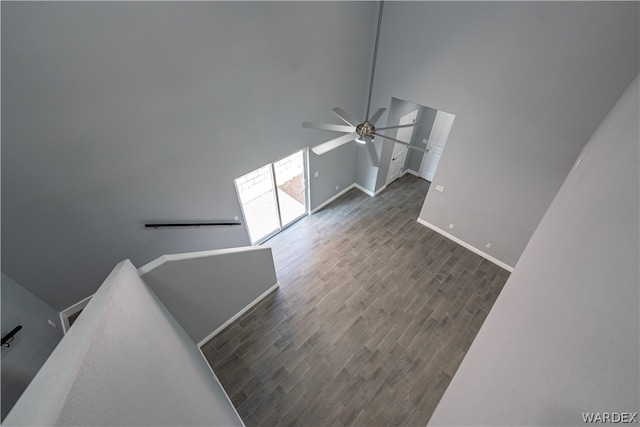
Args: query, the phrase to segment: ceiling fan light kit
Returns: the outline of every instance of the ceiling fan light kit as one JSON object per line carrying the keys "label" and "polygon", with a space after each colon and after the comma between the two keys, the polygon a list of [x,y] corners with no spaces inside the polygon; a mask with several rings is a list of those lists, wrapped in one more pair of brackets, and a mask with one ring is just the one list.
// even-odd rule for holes
{"label": "ceiling fan light kit", "polygon": [[363,121],[354,118],[338,107],[333,108],[331,111],[348,126],[310,122],[305,121],[302,125],[305,128],[320,130],[326,130],[346,133],[344,135],[321,144],[312,147],[312,151],[317,155],[321,155],[354,140],[358,143],[366,146],[369,154],[371,164],[377,168],[379,165],[379,157],[376,149],[373,143],[375,135],[420,151],[426,152],[427,150],[375,132],[381,130],[394,129],[404,127],[419,126],[419,124],[414,124],[398,126],[393,126],[376,129],[375,124],[386,110],[385,108],[380,108],[370,117],[369,117],[378,46],[382,18],[383,6],[383,0],[380,3],[376,35],[368,98],[365,120]]}

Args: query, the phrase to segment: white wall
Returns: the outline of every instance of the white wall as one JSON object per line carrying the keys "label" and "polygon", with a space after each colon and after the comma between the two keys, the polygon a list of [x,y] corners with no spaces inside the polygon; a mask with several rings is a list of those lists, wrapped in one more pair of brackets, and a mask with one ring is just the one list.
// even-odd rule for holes
{"label": "white wall", "polygon": [[[334,133],[302,129],[303,120],[332,122],[331,108],[339,106],[355,115],[363,115],[371,61],[376,3],[364,2],[52,2],[42,3],[12,2],[2,3],[2,265],[5,272],[59,311],[93,293],[116,262],[126,258],[141,266],[164,254],[249,245],[245,227],[145,230],[144,222],[230,219],[241,214],[232,180],[257,168],[332,137]],[[337,192],[334,187],[353,184],[356,150],[350,145],[322,157],[311,155],[311,170],[319,170],[320,177],[310,180],[312,209]]]}
{"label": "white wall", "polygon": [[127,260],[118,264],[97,292],[5,420],[4,425],[28,425],[139,426],[242,425],[241,421],[220,385],[194,343],[153,293],[139,277],[134,266]]}
{"label": "white wall", "polygon": [[[457,115],[433,184],[445,186],[444,193],[430,191],[419,218],[447,231],[450,223],[456,224],[451,234],[511,266],[515,265],[529,239],[561,185],[583,145],[638,72],[640,60],[639,2],[528,2],[389,2],[385,4],[372,106],[386,106],[393,96]],[[484,248],[487,241],[493,244],[491,249]]]}
{"label": "white wall", "polygon": [[142,278],[185,329],[195,343],[199,343],[234,317],[276,285],[277,281],[271,248],[259,246],[208,251],[163,256],[140,268],[139,273]]}
{"label": "white wall", "polygon": [[[62,338],[63,333],[58,312],[23,287],[3,272],[1,276],[1,315],[2,337],[19,325],[23,327],[15,336],[9,347],[2,347],[1,372],[0,378],[1,386],[1,410],[3,419],[10,410]],[[49,325],[49,319],[53,322],[56,327]]]}
{"label": "white wall", "polygon": [[640,386],[639,323],[640,275],[639,270],[640,248],[640,130],[640,85],[637,77],[587,143],[581,161],[567,178],[531,239],[430,421],[429,425],[583,425],[582,412],[639,412]]}

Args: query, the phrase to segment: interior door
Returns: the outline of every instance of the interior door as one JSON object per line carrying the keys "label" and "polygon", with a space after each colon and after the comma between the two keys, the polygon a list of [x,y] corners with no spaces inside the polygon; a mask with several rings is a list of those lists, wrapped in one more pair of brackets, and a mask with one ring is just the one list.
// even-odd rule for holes
{"label": "interior door", "polygon": [[[407,154],[407,147],[401,144],[395,143],[394,147],[386,183],[387,185],[399,178],[402,172]],[[395,139],[405,142],[410,143],[414,128],[412,127],[398,129],[396,135]],[[418,112],[418,111],[417,109],[402,117],[399,121],[398,125],[415,124]]]}
{"label": "interior door", "polygon": [[432,181],[436,171],[452,126],[455,115],[441,111],[438,111],[436,115],[428,141],[427,149],[430,150],[423,157],[419,173],[420,176],[430,182]]}

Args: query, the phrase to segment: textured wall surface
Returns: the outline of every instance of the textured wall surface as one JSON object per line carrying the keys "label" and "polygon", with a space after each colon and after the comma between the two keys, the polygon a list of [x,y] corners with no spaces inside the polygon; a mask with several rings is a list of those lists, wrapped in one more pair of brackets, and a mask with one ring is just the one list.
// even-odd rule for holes
{"label": "textured wall surface", "polygon": [[118,264],[97,292],[5,420],[5,425],[106,426],[188,426],[202,425],[241,426],[242,422],[195,344],[162,303],[140,278],[134,266],[127,260]]}

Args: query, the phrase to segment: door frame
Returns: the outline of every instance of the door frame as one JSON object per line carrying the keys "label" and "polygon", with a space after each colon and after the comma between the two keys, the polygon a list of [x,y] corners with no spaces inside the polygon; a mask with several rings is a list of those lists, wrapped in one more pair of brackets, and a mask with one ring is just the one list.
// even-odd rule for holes
{"label": "door frame", "polygon": [[[399,178],[403,175],[404,168],[407,158],[408,151],[408,147],[402,146],[404,150],[404,159],[401,166],[397,177],[392,181],[390,181],[391,164],[393,161],[393,154],[395,151],[396,146],[401,145],[401,144],[394,143],[392,151],[391,159],[389,163],[389,168],[387,172],[387,176],[385,181],[385,185],[388,185],[392,182]],[[420,108],[418,108],[401,117],[398,121],[398,126],[403,125],[403,121],[408,121],[404,124],[416,123]],[[405,141],[410,144],[414,132],[416,127],[412,127],[408,128],[402,128],[397,130],[394,138],[399,139],[397,136],[397,132],[403,130],[410,129],[411,132],[409,137],[409,141]],[[410,123],[409,120],[413,120]]]}
{"label": "door frame", "polygon": [[[238,187],[235,183],[234,178],[234,186],[239,204],[241,208],[241,212],[249,240],[252,246],[260,245],[309,214],[310,198],[310,193],[308,176],[309,162],[308,147],[305,147],[300,150],[269,163],[253,170],[261,169],[265,166],[269,166],[271,173],[271,181],[275,207],[276,211],[276,217],[278,224],[278,228],[272,232],[253,242],[249,229],[244,206],[243,206]],[[305,194],[305,201],[304,212],[286,225],[283,226],[280,205],[278,195],[278,189],[276,181],[274,163],[298,153],[301,153],[303,157],[303,183]]]}
{"label": "door frame", "polygon": [[[433,150],[432,139],[431,135],[433,132],[435,126],[433,126],[428,138],[427,139],[427,149],[431,151],[425,153],[422,157],[420,165],[418,169],[418,176],[426,180],[424,168],[426,159]],[[434,120],[434,124],[437,119],[439,114],[446,114],[446,124],[444,132],[445,136],[444,140],[446,145],[453,123],[455,119],[456,115],[442,110],[437,110],[436,117]],[[432,179],[435,178],[435,171]],[[440,154],[440,159],[442,158],[442,154]],[[443,153],[445,148],[443,145]],[[437,172],[437,166],[436,169]]]}

